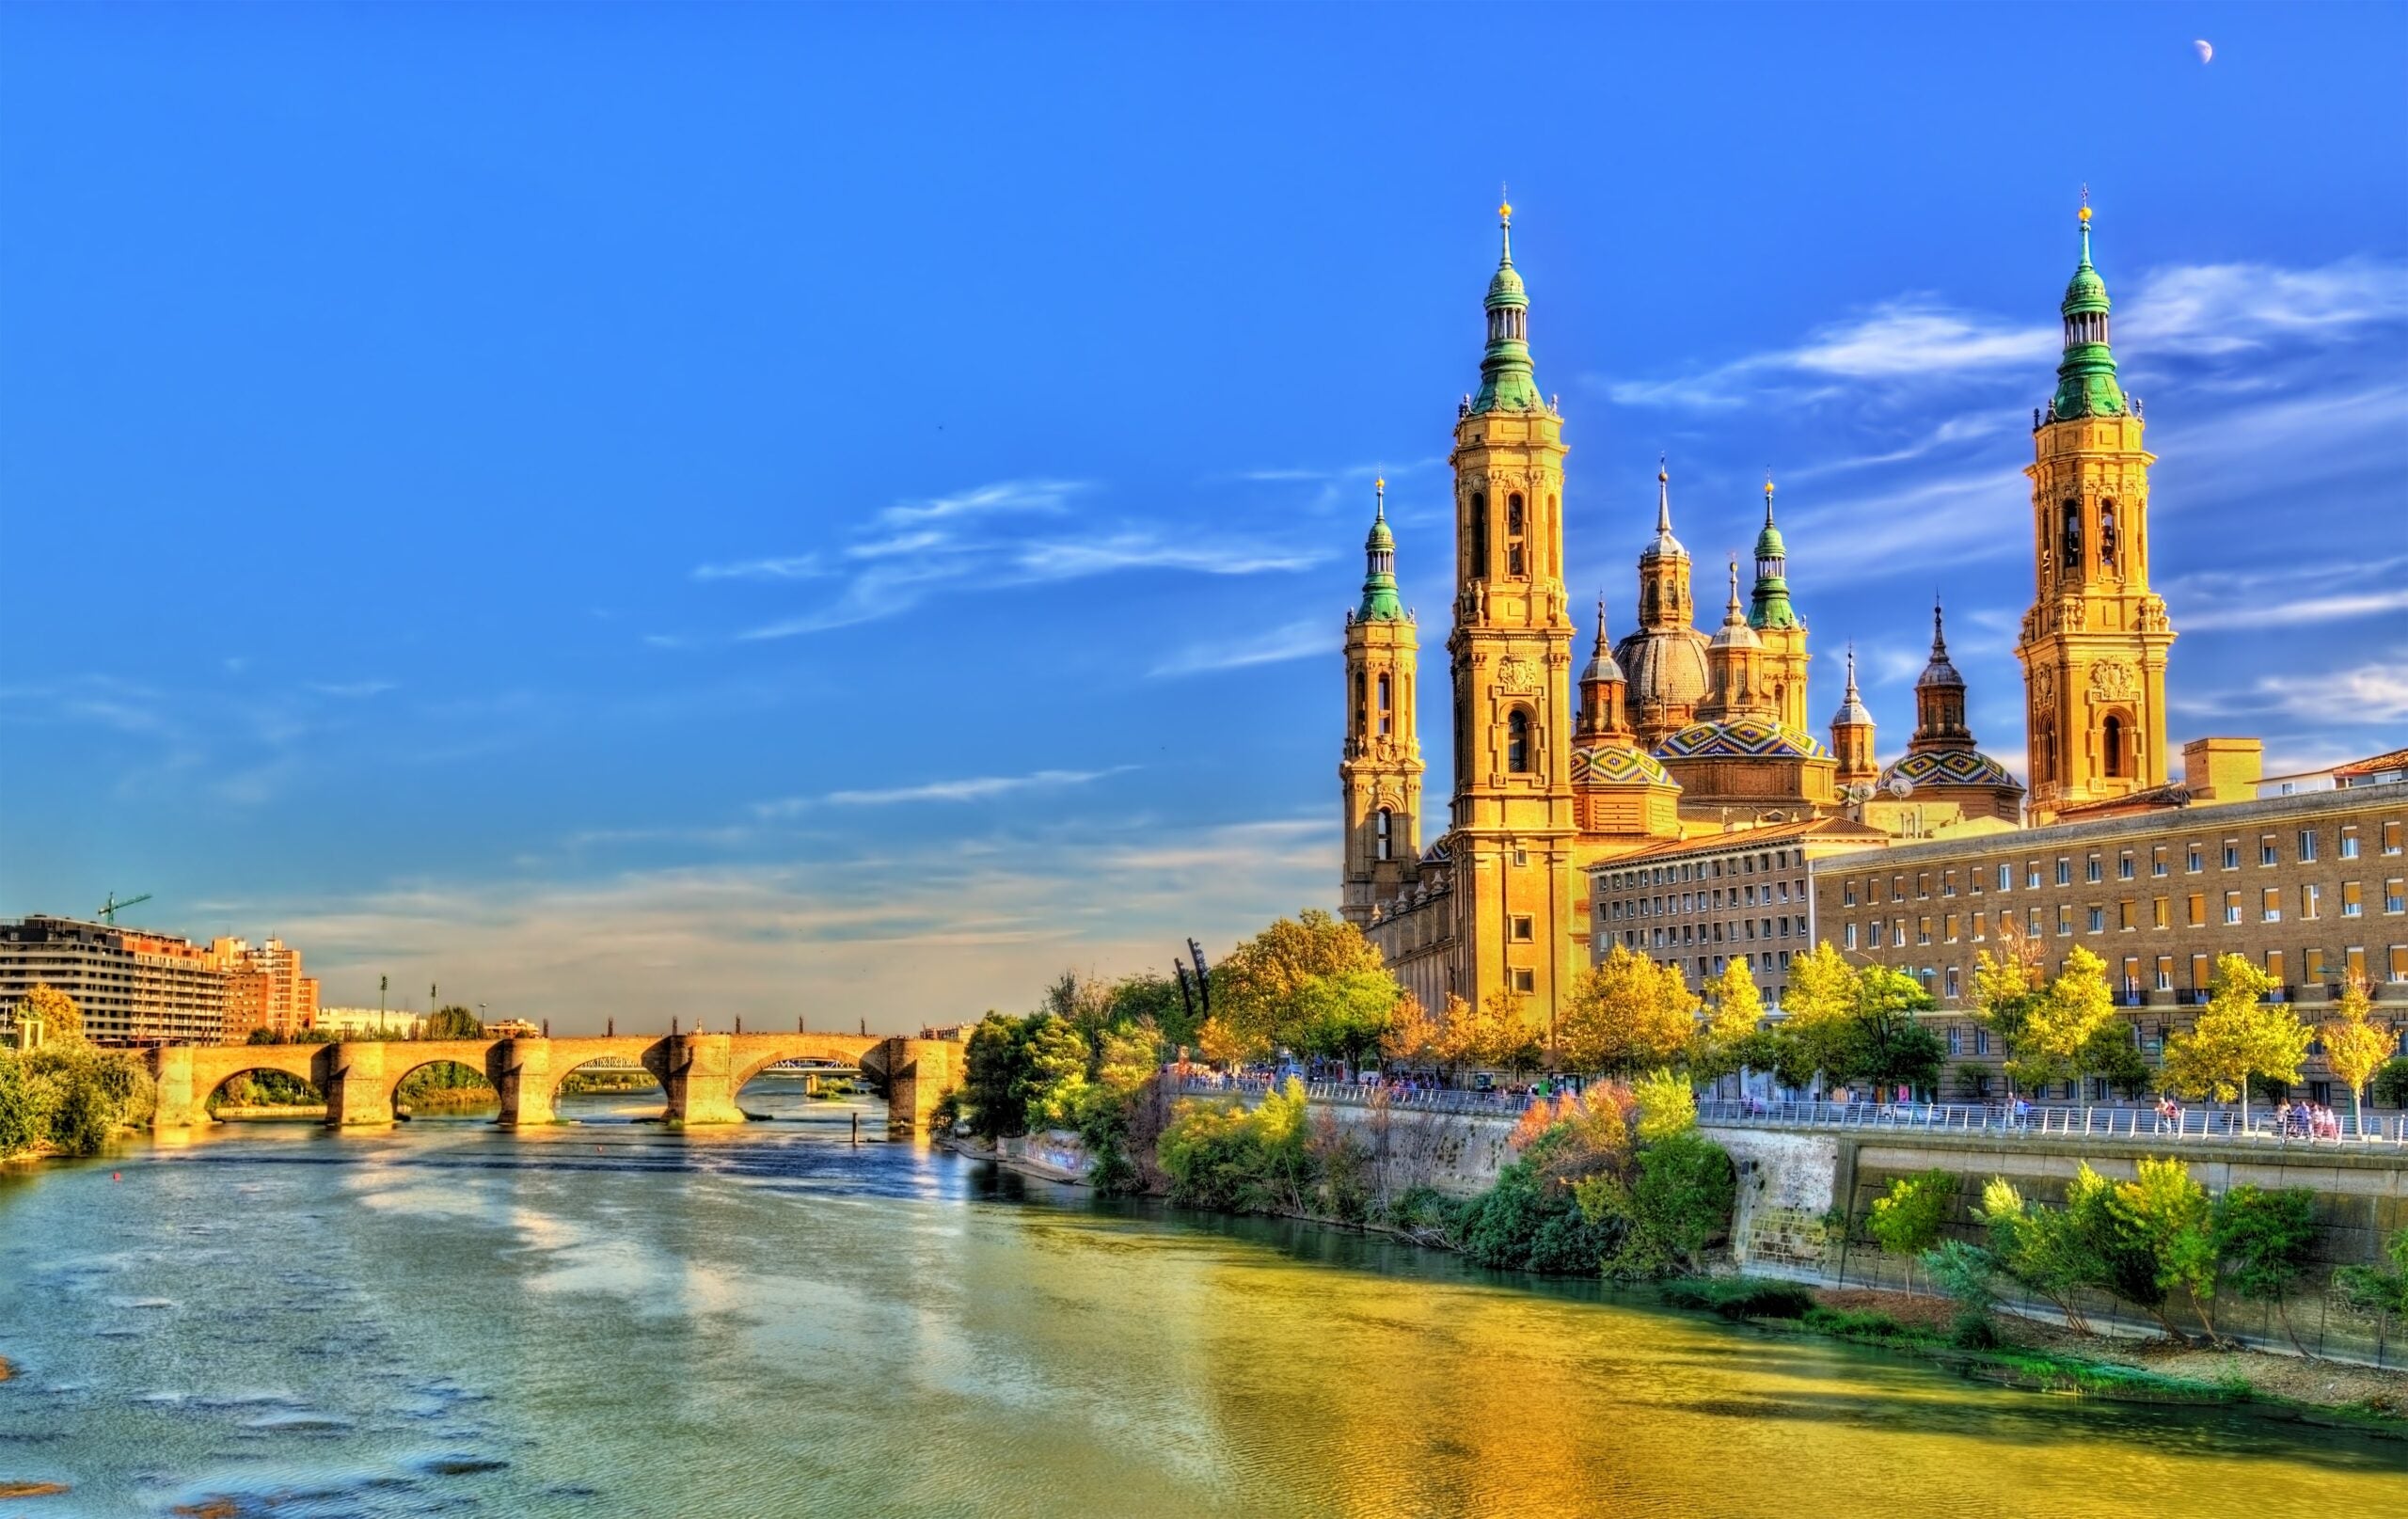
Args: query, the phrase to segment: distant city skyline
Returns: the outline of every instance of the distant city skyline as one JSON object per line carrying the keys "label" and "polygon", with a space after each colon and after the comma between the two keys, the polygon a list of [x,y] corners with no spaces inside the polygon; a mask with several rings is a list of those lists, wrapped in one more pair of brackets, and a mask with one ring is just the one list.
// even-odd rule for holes
{"label": "distant city skyline", "polygon": [[[1906,740],[1939,593],[1982,749],[2021,769],[2021,678],[2009,646],[2029,599],[2028,416],[2051,392],[2078,195],[2088,184],[2124,382],[2148,409],[2156,585],[2179,633],[2167,677],[2173,736],[2262,735],[2269,774],[2399,747],[2408,697],[2408,111],[2390,77],[2408,40],[2399,8],[2163,10],[2086,9],[2073,65],[2061,11],[1556,10],[1507,94],[1474,77],[1440,12],[549,9],[0,11],[15,84],[0,109],[0,215],[39,233],[0,244],[0,489],[17,657],[1,683],[0,912],[88,916],[106,893],[155,894],[124,921],[194,938],[278,935],[306,952],[329,1005],[374,1005],[378,974],[577,1031],[699,1014],[892,1029],[1026,1006],[1059,968],[1163,969],[1189,933],[1212,949],[1275,914],[1337,904],[1339,640],[1381,473],[1402,593],[1432,642],[1450,594],[1446,452],[1457,398],[1476,386],[1499,180],[1510,183],[1537,382],[1565,414],[1567,584],[1585,651],[1596,591],[1624,634],[1661,454],[1704,607],[1754,534],[1771,468],[1798,609],[1814,630],[1810,715],[1828,720],[1851,641],[1886,761]],[[1447,794],[1447,748],[1425,730],[1431,798]]]}

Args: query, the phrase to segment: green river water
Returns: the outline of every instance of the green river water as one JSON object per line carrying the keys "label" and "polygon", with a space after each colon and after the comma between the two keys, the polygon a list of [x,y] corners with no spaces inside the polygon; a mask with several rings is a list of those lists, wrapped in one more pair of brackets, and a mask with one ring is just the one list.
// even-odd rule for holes
{"label": "green river water", "polygon": [[135,1144],[108,1160],[0,1170],[0,1352],[19,1373],[0,1385],[0,1480],[68,1482],[66,1495],[0,1502],[0,1515],[551,1516],[1519,1515],[2344,1515],[2408,1511],[2408,1446],[2234,1411],[2135,1407],[1996,1390],[1912,1360],[1608,1300],[1597,1287],[1504,1278],[1447,1257],[1333,1231],[1101,1202],[920,1147],[848,1143],[852,1114],[877,1134],[881,1108],[816,1102],[756,1083],[745,1101],[783,1120],[689,1135],[624,1120],[651,1108],[641,1099],[571,1099],[572,1125],[511,1136],[465,1115],[338,1137],[306,1125],[234,1124],[181,1145]]}

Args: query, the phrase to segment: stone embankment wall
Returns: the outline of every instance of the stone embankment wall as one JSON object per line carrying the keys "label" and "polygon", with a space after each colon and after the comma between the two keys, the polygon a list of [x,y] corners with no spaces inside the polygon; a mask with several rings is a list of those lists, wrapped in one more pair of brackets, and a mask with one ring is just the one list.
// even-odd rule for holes
{"label": "stone embankment wall", "polygon": [[1324,1115],[1366,1144],[1372,1157],[1376,1186],[1387,1195],[1399,1195],[1424,1185],[1450,1196],[1471,1196],[1494,1185],[1498,1170],[1513,1159],[1509,1141],[1516,1120],[1494,1116],[1450,1114],[1378,1106],[1318,1103],[1311,1110],[1317,1121]]}
{"label": "stone embankment wall", "polygon": [[[2401,1325],[2380,1323],[2349,1311],[2330,1287],[2334,1267],[2379,1261],[2383,1239],[2408,1224],[2408,1166],[2397,1153],[2332,1148],[2270,1151],[2248,1144],[2149,1147],[2145,1141],[2045,1138],[1988,1140],[1968,1135],[1793,1131],[1731,1126],[1703,1131],[1733,1155],[1739,1182],[1732,1246],[1744,1270],[1840,1285],[1929,1290],[1910,1263],[1883,1254],[1863,1232],[1872,1204],[1897,1179],[1941,1168],[1959,1178],[1947,1232],[1977,1242],[1986,1237],[1975,1213],[1984,1185],[2004,1177],[2031,1200],[2060,1205],[2068,1183],[2083,1162],[2108,1179],[2130,1179],[2143,1156],[2173,1154],[2215,1195],[2242,1183],[2268,1189],[2306,1187],[2316,1195],[2318,1230],[2310,1278],[2289,1303],[2290,1332],[2313,1353],[2385,1365],[2408,1364]],[[2289,1349],[2290,1338],[2276,1310],[2226,1295],[2213,1305],[2219,1332],[2271,1349]],[[2133,1319],[2133,1310],[2102,1297],[2083,1306],[2095,1327],[2155,1328]],[[2008,1306],[2048,1318],[2055,1313],[2039,1300],[2009,1294]],[[2199,1327],[2185,1310],[2172,1316],[2188,1329]]]}

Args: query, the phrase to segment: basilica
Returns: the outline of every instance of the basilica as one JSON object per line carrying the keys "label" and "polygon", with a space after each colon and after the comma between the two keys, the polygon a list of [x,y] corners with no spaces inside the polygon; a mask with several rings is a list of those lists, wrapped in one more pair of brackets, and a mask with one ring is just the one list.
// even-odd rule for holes
{"label": "basilica", "polygon": [[1684,840],[1818,825],[1915,838],[2000,831],[2112,806],[2165,785],[2163,669],[2172,632],[2147,580],[2147,466],[2139,416],[2116,386],[2104,285],[2090,262],[2088,207],[2081,212],[2082,256],[2061,309],[2066,343],[2054,397],[2033,419],[2036,601],[2022,626],[2031,792],[1978,746],[1966,722],[1966,683],[1948,657],[1942,609],[1934,607],[1930,660],[1915,684],[1916,729],[1899,755],[1884,766],[1848,656],[1842,697],[1820,736],[1809,713],[1810,623],[1795,595],[1769,480],[1748,584],[1738,562],[1705,569],[1708,593],[1723,597],[1719,623],[1700,626],[1693,560],[1676,533],[1671,471],[1658,464],[1653,535],[1639,549],[1630,629],[1616,639],[1603,600],[1585,641],[1571,617],[1563,563],[1564,417],[1536,386],[1528,333],[1529,297],[1511,252],[1511,206],[1499,207],[1502,254],[1484,298],[1486,335],[1479,389],[1459,403],[1452,448],[1455,592],[1446,642],[1452,786],[1444,829],[1423,845],[1417,622],[1396,591],[1396,543],[1378,487],[1361,601],[1346,617],[1342,910],[1378,947],[1405,988],[1432,1010],[1510,993],[1535,1018],[1549,1016],[1589,957],[1588,867]]}

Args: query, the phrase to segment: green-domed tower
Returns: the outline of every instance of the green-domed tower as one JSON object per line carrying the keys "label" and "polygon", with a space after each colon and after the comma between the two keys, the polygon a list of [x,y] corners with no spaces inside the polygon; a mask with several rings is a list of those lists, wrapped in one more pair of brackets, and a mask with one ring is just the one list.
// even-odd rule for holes
{"label": "green-domed tower", "polygon": [[1774,486],[1768,471],[1765,486],[1765,518],[1754,546],[1755,577],[1747,622],[1758,633],[1762,650],[1762,672],[1766,691],[1782,721],[1793,729],[1807,729],[1808,628],[1792,605],[1786,575],[1786,545],[1774,517]]}

